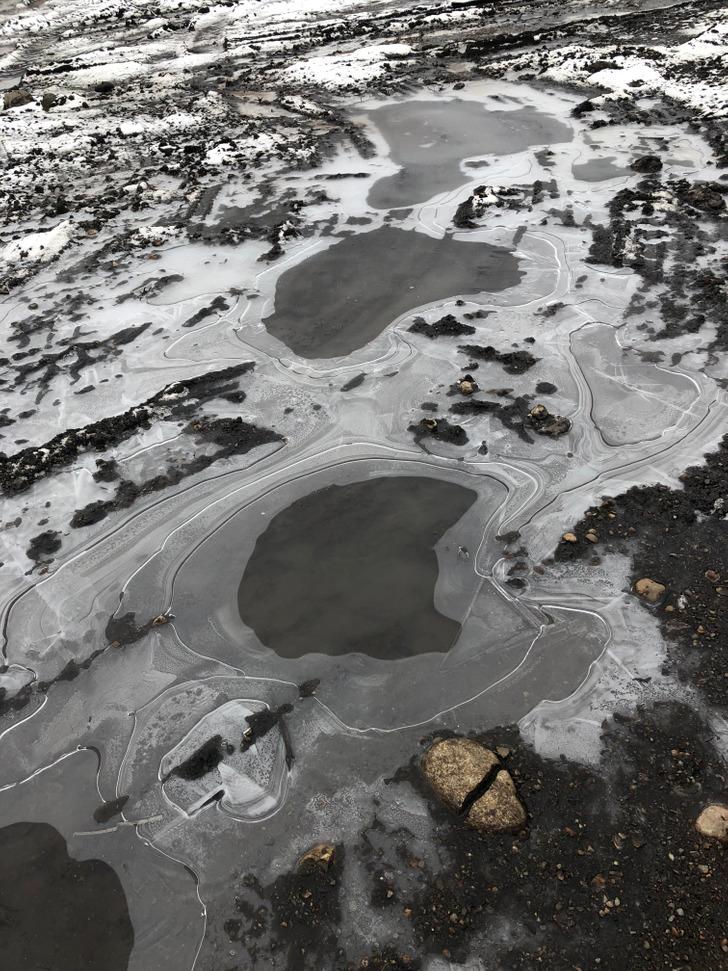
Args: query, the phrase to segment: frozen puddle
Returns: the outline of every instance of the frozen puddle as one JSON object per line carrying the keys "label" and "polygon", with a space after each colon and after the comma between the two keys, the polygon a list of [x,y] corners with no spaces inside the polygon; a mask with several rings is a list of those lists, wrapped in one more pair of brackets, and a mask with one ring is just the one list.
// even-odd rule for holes
{"label": "frozen puddle", "polygon": [[619,166],[612,155],[590,159],[586,162],[576,163],[572,166],[572,173],[576,179],[586,182],[601,182],[625,176],[630,174],[630,168]]}
{"label": "frozen puddle", "polygon": [[[392,807],[392,825],[421,826],[423,854],[431,850],[432,813],[408,782],[389,783],[432,731],[474,732],[521,721],[544,752],[576,737],[590,753],[598,743],[600,690],[616,668],[628,690],[660,672],[659,645],[606,546],[569,570],[549,560],[566,530],[599,496],[674,476],[710,448],[725,426],[714,383],[695,363],[702,332],[657,347],[658,305],[646,306],[642,278],[629,267],[594,262],[595,228],[607,226],[616,191],[637,189],[642,177],[629,166],[645,147],[628,123],[599,127],[571,113],[580,95],[478,80],[460,98],[431,91],[347,104],[377,150],[371,155],[343,142],[317,168],[284,169],[262,157],[258,168],[228,169],[195,212],[196,236],[164,237],[154,249],[132,249],[110,277],[53,264],[26,294],[50,315],[56,305],[82,292],[76,320],[59,323],[43,353],[59,355],[39,380],[32,369],[8,390],[7,454],[148,402],[143,418],[107,446],[97,440],[8,500],[6,645],[0,677],[4,705],[0,886],[18,882],[21,917],[9,954],[19,967],[30,941],[37,860],[47,871],[47,897],[79,908],[66,876],[89,875],[99,934],[113,921],[105,964],[137,971],[253,965],[253,949],[269,964],[280,922],[269,922],[257,944],[242,899],[251,886],[271,886],[315,842],[341,843],[348,882],[359,863],[351,848],[383,804]],[[67,394],[76,363],[64,370],[68,342],[106,338],[122,325],[135,336],[89,364],[87,394]],[[352,923],[369,928],[371,893],[342,894],[341,943],[348,948]],[[48,529],[55,558],[28,564],[29,541]],[[267,447],[234,450],[244,424],[267,430]],[[538,404],[564,419],[554,436],[532,422]],[[65,970],[61,927],[55,954],[39,953],[36,964]],[[104,502],[105,518],[71,526],[75,512]],[[679,155],[701,165],[700,141],[684,137]],[[93,815],[100,803],[124,803],[104,824]],[[161,211],[130,208],[133,218],[155,226]],[[27,306],[10,306],[8,320],[24,321]],[[594,699],[594,719],[581,718],[586,697]],[[660,125],[667,146],[681,133]],[[676,176],[663,150],[664,179]],[[237,237],[249,223],[265,231]]]}
{"label": "frozen puddle", "polygon": [[520,152],[530,147],[570,141],[573,136],[570,126],[530,106],[502,110],[493,98],[488,104],[456,98],[448,101],[414,100],[382,107],[370,112],[370,117],[390,147],[391,159],[401,168],[396,174],[378,180],[369,192],[368,202],[375,208],[388,209],[421,203],[438,194],[454,189],[463,182],[462,162],[468,159],[485,156],[501,157]]}
{"label": "frozen puddle", "polygon": [[370,342],[401,314],[433,301],[460,295],[472,296],[501,291],[517,285],[523,276],[517,259],[509,249],[483,242],[463,241],[448,235],[437,238],[422,232],[385,227],[348,236],[285,271],[276,285],[274,313],[263,320],[267,330],[302,358],[332,358],[346,355]]}
{"label": "frozen puddle", "polygon": [[32,822],[17,822],[0,828],[0,879],[3,891],[12,886],[12,901],[3,906],[2,963],[7,969],[32,968],[52,968],[56,971],[77,971],[81,967],[96,967],[99,953],[103,951],[105,968],[109,971],[126,971],[134,940],[125,894],[114,868],[99,859],[80,860],[73,859],[61,833],[49,824]]}
{"label": "frozen puddle", "polygon": [[[435,609],[432,597],[439,572],[434,547],[448,528],[459,520],[476,498],[476,493],[452,483],[428,478],[390,477],[323,489],[303,498],[276,515],[258,541],[245,570],[237,598],[242,620],[254,629],[261,642],[287,658],[314,652],[332,654],[362,653],[389,661],[422,653],[448,651],[457,637],[461,626]],[[281,609],[280,596],[285,598],[285,609]]]}
{"label": "frozen puddle", "polygon": [[285,772],[285,746],[278,729],[274,726],[259,739],[249,744],[246,736],[247,720],[267,710],[263,703],[234,700],[224,704],[200,720],[184,739],[161,760],[160,771],[166,797],[185,814],[192,815],[217,802],[222,809],[239,818],[254,819],[268,815],[278,804]]}

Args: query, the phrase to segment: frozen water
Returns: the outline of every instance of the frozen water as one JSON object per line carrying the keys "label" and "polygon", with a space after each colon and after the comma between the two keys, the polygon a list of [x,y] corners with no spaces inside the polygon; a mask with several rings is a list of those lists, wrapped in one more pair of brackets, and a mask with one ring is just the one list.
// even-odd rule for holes
{"label": "frozen water", "polygon": [[[316,100],[245,91],[238,99],[245,124],[277,118],[285,131],[207,145],[203,162],[221,177],[185,205],[193,239],[164,215],[167,184],[151,189],[130,172],[122,248],[114,248],[114,227],[71,233],[66,219],[22,233],[3,253],[28,280],[22,294],[3,299],[3,353],[9,373],[3,449],[12,465],[27,448],[39,448],[38,479],[5,498],[0,824],[53,826],[55,854],[114,868],[134,930],[130,969],[216,969],[248,960],[247,943],[230,936],[229,914],[252,912],[312,843],[345,841],[364,832],[399,888],[410,886],[393,849],[401,829],[434,873],[448,850],[431,844],[429,808],[411,785],[394,778],[432,730],[468,732],[516,722],[541,752],[596,761],[607,700],[643,698],[640,676],[667,690],[658,631],[628,596],[622,559],[569,568],[544,566],[566,527],[603,493],[675,477],[723,436],[726,414],[716,361],[705,370],[704,334],[681,335],[661,354],[651,340],[639,273],[590,260],[593,226],[605,222],[616,187],[640,184],[629,162],[653,147],[631,123],[597,126],[571,113],[580,95],[518,83],[473,81],[460,98],[435,90],[340,99],[335,106],[365,128],[373,153],[339,142],[313,166],[305,143],[289,169],[272,156],[302,118],[324,130],[331,118]],[[708,178],[708,147],[680,125],[655,123],[666,178]],[[290,77],[323,79],[353,63],[348,79],[383,75],[396,49],[365,58],[344,41],[328,58],[292,60]],[[338,924],[354,950],[370,943],[366,861],[351,856],[341,866],[349,903]],[[69,41],[79,86],[153,70],[131,52],[110,66]],[[191,67],[210,57],[229,14],[218,7],[189,24],[202,52],[174,55]],[[572,422],[562,437],[530,434],[526,415],[537,402]],[[165,114],[166,129],[188,131],[221,108],[206,94],[192,113]],[[472,414],[452,414],[467,371],[478,385]],[[377,912],[376,936],[407,935],[404,916]],[[467,329],[432,338],[413,325],[418,317]],[[124,417],[124,432],[99,442],[99,421]],[[275,437],[239,443],[241,423],[271,430]],[[54,552],[30,559],[31,541],[46,530]],[[229,29],[252,30],[254,14],[237,6]],[[96,437],[74,451],[70,430],[93,426]],[[295,4],[273,4],[272,18],[304,17]],[[114,800],[126,801],[104,825],[93,811]],[[491,346],[497,353],[474,362],[461,345]],[[529,367],[508,368],[506,355],[528,351]],[[152,116],[124,137],[152,137]],[[25,136],[21,114],[11,133],[16,149]],[[516,939],[506,924],[493,927],[494,939]],[[267,926],[258,944],[264,954],[274,932]],[[294,197],[296,221],[280,218]]]}

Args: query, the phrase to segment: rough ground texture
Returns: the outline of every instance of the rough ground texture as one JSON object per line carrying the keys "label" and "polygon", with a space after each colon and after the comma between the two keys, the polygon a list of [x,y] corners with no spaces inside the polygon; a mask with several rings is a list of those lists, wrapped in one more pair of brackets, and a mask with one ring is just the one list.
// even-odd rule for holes
{"label": "rough ground texture", "polygon": [[[590,508],[573,529],[576,543],[562,541],[556,552],[557,559],[565,560],[614,551],[623,552],[631,558],[631,573],[635,584],[645,577],[666,588],[653,607],[669,647],[670,662],[681,678],[697,686],[709,703],[725,708],[728,679],[728,559],[726,552],[728,529],[723,509],[728,489],[728,440],[723,439],[718,450],[705,456],[705,465],[688,468],[681,476],[682,487],[650,486],[633,488],[618,496],[605,498],[600,505]],[[597,543],[585,540],[589,530],[596,532]]]}
{"label": "rough ground texture", "polygon": [[[728,15],[718,2],[201,0],[0,3],[0,487],[3,642],[0,662],[0,819],[7,800],[27,793],[29,819],[53,807],[68,823],[63,835],[46,823],[13,823],[0,829],[0,947],[12,966],[180,971],[521,969],[722,971],[727,968],[728,438],[717,442],[728,382]],[[270,507],[253,504],[366,448],[381,461],[419,462],[484,479],[497,468],[510,506],[484,515],[481,535],[424,536],[445,600],[464,576],[497,599],[487,602],[464,656],[448,654],[426,683],[341,652],[336,667],[307,649],[294,666],[266,668],[266,645],[237,627],[225,655],[229,605],[202,603],[178,565],[250,506],[259,525]],[[459,169],[469,184],[430,237],[502,238],[524,266],[525,291],[487,308],[457,300],[413,314],[373,335],[377,350],[349,361],[304,363],[257,325],[272,311],[273,287],[265,288],[302,248],[322,247],[370,230],[378,218],[402,227],[425,211],[348,213],[356,188],[389,163],[361,117],[369,98],[466,96],[480,84],[525,84],[562,98],[560,110],[587,147],[604,137],[622,147],[590,200],[576,171],[546,145],[519,159]],[[654,653],[655,631],[665,659],[643,678],[637,649],[621,667],[651,701],[601,685],[603,706],[578,710],[573,723],[602,749],[588,766],[571,757],[547,758],[512,723],[492,729],[501,696],[478,667],[482,637],[494,657],[528,672],[534,651],[515,656],[509,624],[557,632],[546,664],[515,688],[504,723],[531,713],[540,689],[575,645],[557,611],[535,613],[538,581],[589,613],[590,596],[601,605],[630,598],[630,645]],[[231,698],[266,699],[241,728],[240,755],[251,755],[280,732],[283,749],[274,795],[253,820],[228,816],[214,798],[192,819],[172,814],[157,769],[168,752],[197,721]],[[100,755],[89,806],[72,784],[44,790],[50,764],[62,773],[84,748]],[[194,782],[224,762],[215,734],[172,771]],[[216,598],[248,537],[243,527],[215,563]],[[611,329],[590,365],[573,351],[585,325]],[[183,871],[194,919],[181,920],[169,873]],[[313,294],[346,295],[346,280],[333,273],[312,282]],[[123,838],[150,852],[166,870],[138,870]],[[553,694],[578,700],[592,658]],[[274,581],[260,595],[286,620],[293,615]],[[413,696],[434,698],[432,711],[396,720]],[[468,705],[448,707],[449,681],[464,676]],[[624,437],[596,439],[599,405]],[[385,729],[367,724],[367,706],[395,720]],[[336,707],[354,682],[356,705],[343,715]],[[320,528],[321,559],[337,523]],[[260,779],[239,777],[241,792],[255,792]],[[600,400],[597,379],[618,389]],[[144,610],[123,597],[135,585]],[[612,590],[614,562],[628,565]],[[671,391],[670,378],[701,386]]]}

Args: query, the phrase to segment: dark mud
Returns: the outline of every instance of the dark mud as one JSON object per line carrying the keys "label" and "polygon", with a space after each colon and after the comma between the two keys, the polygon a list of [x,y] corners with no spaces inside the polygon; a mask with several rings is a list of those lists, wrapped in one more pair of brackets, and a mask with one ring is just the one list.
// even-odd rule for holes
{"label": "dark mud", "polygon": [[437,611],[432,600],[439,569],[433,546],[475,501],[475,493],[458,485],[436,479],[401,476],[328,487],[301,498],[276,515],[258,540],[243,575],[238,594],[239,615],[263,643],[282,656],[292,658],[312,653],[339,655],[358,652],[384,660],[394,660],[419,654],[448,651],[459,634],[460,624]]}
{"label": "dark mud", "polygon": [[[19,387],[36,389],[35,402],[39,402],[47,392],[52,380],[62,374],[68,375],[70,386],[77,384],[86,368],[93,368],[102,362],[122,357],[125,347],[143,335],[151,325],[148,321],[138,325],[126,327],[107,338],[84,341],[69,339],[59,341],[60,350],[38,354],[37,348],[16,351],[11,358],[0,359],[0,364],[15,372],[14,384]],[[12,336],[8,339],[17,341],[27,334],[27,330],[20,330],[18,334]]]}
{"label": "dark mud", "polygon": [[376,208],[387,209],[424,202],[435,195],[455,188],[464,182],[460,162],[469,157],[490,154],[506,155],[522,151],[531,146],[570,141],[573,136],[569,126],[530,107],[523,107],[508,111],[491,109],[478,102],[456,99],[450,101],[410,101],[382,107],[370,112],[370,117],[390,146],[392,160],[401,167],[398,173],[377,181],[369,192],[368,203]]}
{"label": "dark mud", "polygon": [[413,434],[417,444],[421,445],[424,439],[430,438],[443,443],[459,446],[467,444],[468,440],[467,434],[462,426],[450,422],[445,418],[434,419],[425,417],[418,422],[409,426],[408,430]]}
{"label": "dark mud", "polygon": [[454,403],[450,408],[451,414],[481,416],[492,415],[498,419],[504,428],[517,434],[521,440],[529,444],[534,444],[532,433],[553,438],[557,438],[567,433],[572,425],[568,418],[550,413],[543,404],[533,405],[533,396],[521,395],[514,398],[510,397],[509,389],[493,389],[487,392],[509,400],[505,403],[494,401],[481,397],[469,397],[465,400]]}
{"label": "dark mud", "polygon": [[[185,427],[183,432],[196,437],[195,457],[190,460],[167,465],[164,471],[139,482],[123,478],[119,483],[112,498],[104,500],[96,500],[75,511],[70,521],[71,528],[81,528],[101,521],[112,511],[131,507],[140,497],[158,492],[180,483],[183,479],[203,471],[218,462],[236,455],[242,455],[264,444],[283,443],[282,436],[270,429],[258,427],[239,418],[203,418],[195,420]],[[198,449],[206,444],[218,446],[205,454]]]}
{"label": "dark mud", "polygon": [[0,888],[1,966],[8,971],[51,969],[55,971],[126,971],[134,940],[134,935],[122,886],[113,869],[101,860],[77,861],[69,857],[65,840],[51,825],[24,821],[0,828]]}
{"label": "dark mud", "polygon": [[721,288],[725,273],[724,262],[715,243],[725,237],[725,226],[728,219],[728,184],[719,181],[695,183],[684,180],[661,181],[657,172],[645,178],[636,189],[626,188],[617,192],[610,203],[608,224],[592,226],[593,239],[587,262],[618,267],[628,266],[642,277],[642,285],[630,302],[629,313],[645,313],[654,307],[660,307],[653,320],[648,316],[643,327],[655,341],[698,333],[708,321],[715,327],[715,334],[707,344],[711,350],[728,350],[728,306]]}
{"label": "dark mud", "polygon": [[349,236],[284,272],[277,283],[274,312],[263,320],[268,331],[298,355],[305,358],[330,358],[349,354],[373,340],[402,313],[429,302],[461,294],[473,295],[498,292],[518,284],[523,275],[517,260],[509,249],[484,243],[458,241],[448,235],[438,240],[420,232],[384,227],[372,231]]}

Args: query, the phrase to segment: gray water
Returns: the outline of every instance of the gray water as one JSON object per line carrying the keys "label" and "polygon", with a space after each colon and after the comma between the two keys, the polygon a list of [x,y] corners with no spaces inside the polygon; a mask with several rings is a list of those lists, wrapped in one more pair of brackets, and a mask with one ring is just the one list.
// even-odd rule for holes
{"label": "gray water", "polygon": [[531,146],[571,141],[573,134],[571,128],[566,124],[529,106],[511,110],[492,110],[482,103],[459,99],[448,101],[411,101],[386,106],[370,111],[370,117],[390,146],[391,160],[401,166],[400,171],[375,183],[368,196],[368,203],[376,208],[384,209],[424,202],[435,195],[456,188],[464,182],[461,162],[469,157],[496,153],[500,156],[521,152]]}
{"label": "gray water", "polygon": [[460,623],[437,612],[432,598],[439,571],[434,546],[451,525],[456,523],[476,499],[476,492],[438,479],[403,476],[372,479],[343,486],[332,485],[299,499],[275,516],[257,543],[243,575],[238,594],[240,615],[262,642],[284,657],[293,658],[312,653],[342,654],[361,653],[390,661],[428,652],[447,652],[460,632]]}
{"label": "gray water", "polygon": [[601,158],[594,158],[582,163],[577,163],[572,166],[572,172],[575,178],[587,182],[600,182],[630,174],[631,170],[615,164],[615,156],[606,156]]}
{"label": "gray water", "polygon": [[319,252],[283,273],[276,287],[274,312],[263,321],[268,331],[302,358],[331,358],[348,354],[362,347],[375,338],[401,314],[431,301],[461,294],[466,295],[500,291],[518,284],[523,276],[517,260],[509,249],[481,242],[464,242],[448,236],[438,239],[421,232],[382,227],[372,231],[345,237],[329,248]]}

